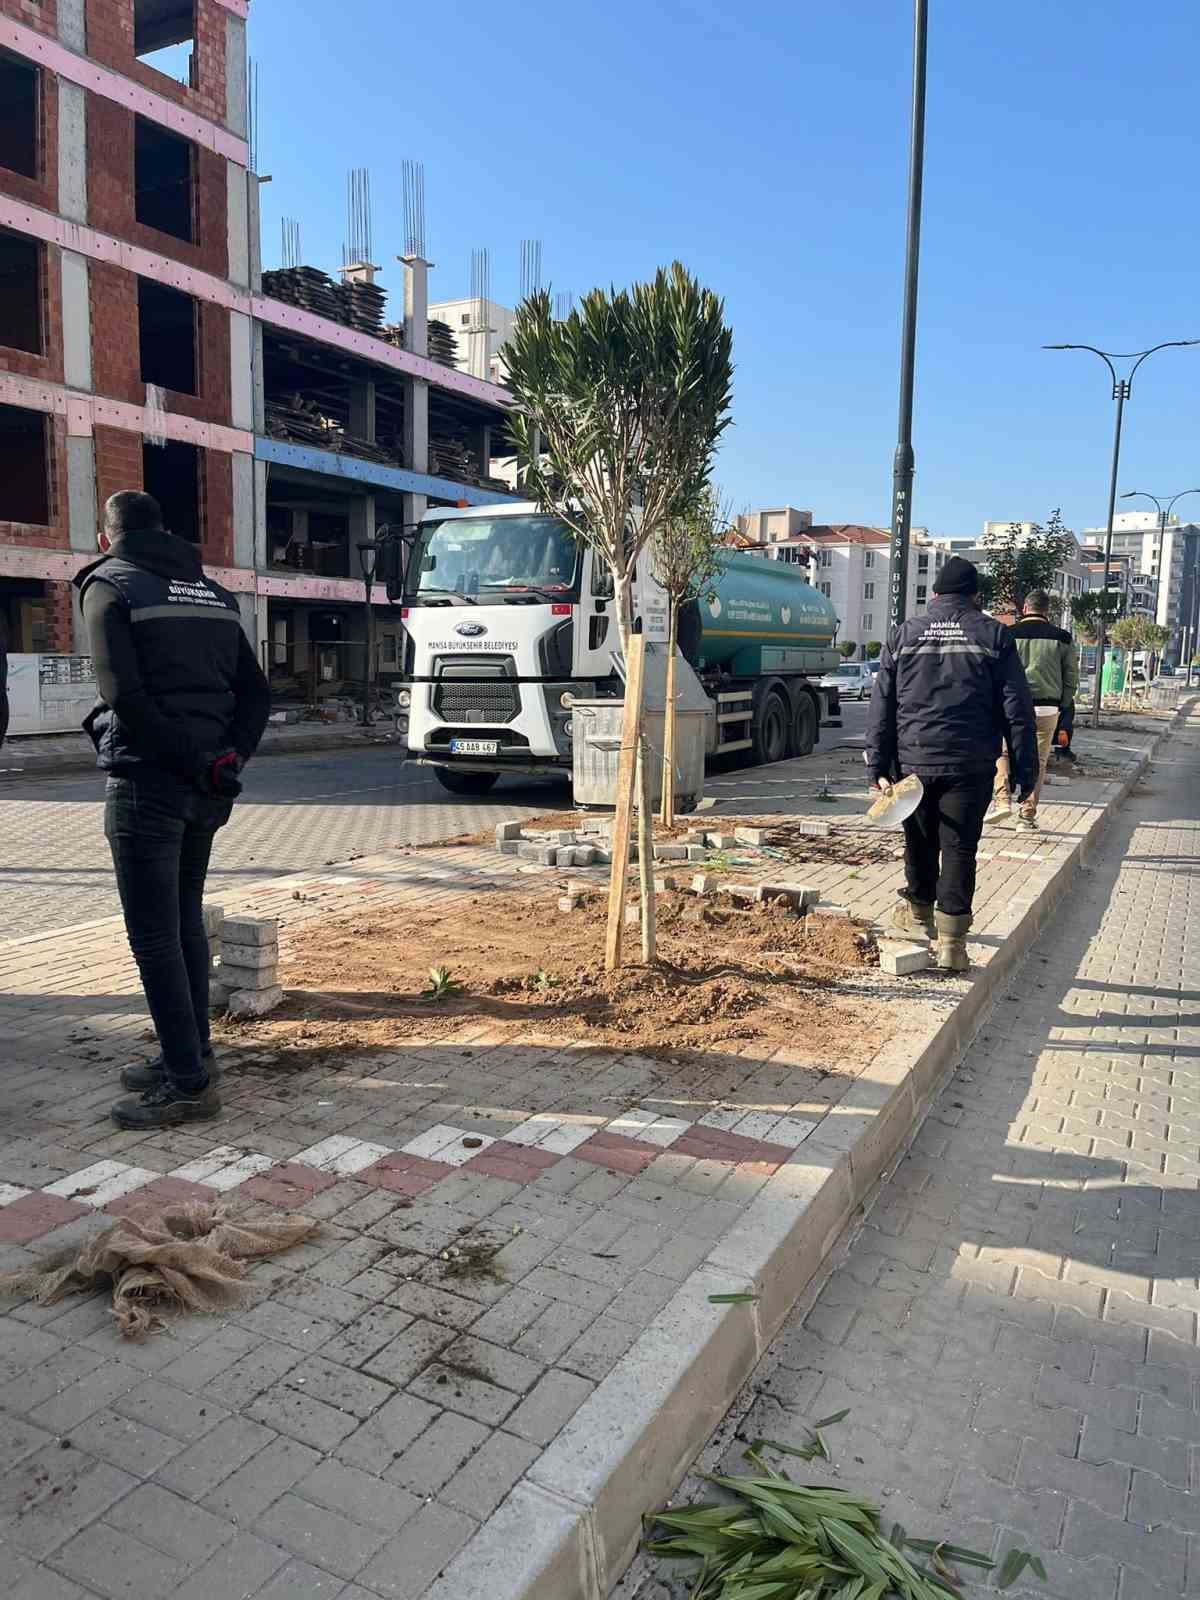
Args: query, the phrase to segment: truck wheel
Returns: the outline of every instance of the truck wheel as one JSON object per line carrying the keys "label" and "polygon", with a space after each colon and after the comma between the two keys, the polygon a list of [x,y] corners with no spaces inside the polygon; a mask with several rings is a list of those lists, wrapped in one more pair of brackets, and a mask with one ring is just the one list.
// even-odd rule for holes
{"label": "truck wheel", "polygon": [[811,696],[806,692],[801,692],[798,697],[792,727],[792,754],[801,757],[810,755],[815,747],[818,738],[819,720],[817,711]]}
{"label": "truck wheel", "polygon": [[765,695],[756,710],[751,731],[753,764],[758,765],[769,764],[787,758],[790,744],[788,708],[783,698],[773,691]]}
{"label": "truck wheel", "polygon": [[498,780],[498,774],[485,772],[471,772],[435,767],[434,774],[441,786],[452,794],[468,796],[481,796],[487,794]]}

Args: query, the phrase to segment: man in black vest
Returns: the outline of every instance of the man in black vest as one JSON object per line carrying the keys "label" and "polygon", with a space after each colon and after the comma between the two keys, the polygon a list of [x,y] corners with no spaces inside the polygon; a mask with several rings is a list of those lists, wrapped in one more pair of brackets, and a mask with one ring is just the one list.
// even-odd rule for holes
{"label": "man in black vest", "polygon": [[1023,795],[1032,793],[1038,771],[1034,709],[1026,676],[1008,629],[982,613],[978,569],[964,558],[951,557],[938,576],[929,608],[895,629],[883,649],[868,720],[865,754],[871,782],[884,791],[902,775],[919,775],[925,792],[918,810],[904,822],[906,886],[892,917],[892,930],[905,936],[937,940],[937,967],[962,972],[970,966],[965,937],[971,925],[978,844],[993,785],[996,760],[1004,744],[1010,749],[1014,790]]}
{"label": "man in black vest", "polygon": [[127,931],[161,1049],[158,1060],[122,1070],[122,1084],[135,1093],[113,1105],[112,1116],[121,1128],[150,1129],[212,1118],[221,1111],[209,1030],[209,953],[202,913],[204,885],[215,832],[227,822],[241,786],[239,772],[258,746],[269,714],[270,690],[241,626],[236,598],[203,575],[198,547],[163,530],[160,507],[151,496],[130,490],[107,501],[101,559],[76,576],[101,699],[85,723],[107,777],[105,820]]}

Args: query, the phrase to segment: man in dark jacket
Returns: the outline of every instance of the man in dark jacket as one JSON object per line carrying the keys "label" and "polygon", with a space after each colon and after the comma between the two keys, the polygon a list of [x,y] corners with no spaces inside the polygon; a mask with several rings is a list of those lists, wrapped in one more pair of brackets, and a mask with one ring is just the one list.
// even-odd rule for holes
{"label": "man in dark jacket", "polygon": [[925,790],[918,811],[904,823],[906,887],[891,920],[895,932],[938,940],[937,965],[945,970],[962,971],[970,966],[966,947],[975,885],[977,847],[992,792],[997,757],[1004,742],[1011,750],[1013,783],[1023,794],[1032,791],[1038,772],[1034,708],[1027,682],[1008,629],[982,614],[978,570],[969,562],[955,556],[945,564],[934,585],[935,598],[926,612],[903,623],[884,645],[869,714],[865,755],[871,782],[883,791],[903,775],[919,775]]}
{"label": "man in dark jacket", "polygon": [[215,832],[227,822],[241,786],[239,772],[259,744],[269,713],[269,688],[241,626],[236,598],[204,576],[197,546],[164,531],[158,503],[141,492],[124,492],[108,500],[100,543],[106,555],[76,577],[101,699],[84,724],[97,748],[99,766],[108,773],[105,819],[129,939],[161,1048],[158,1060],[122,1071],[123,1086],[137,1092],[113,1105],[112,1118],[123,1128],[150,1129],[216,1117],[220,1110],[209,1028],[209,953],[202,912],[204,885]]}

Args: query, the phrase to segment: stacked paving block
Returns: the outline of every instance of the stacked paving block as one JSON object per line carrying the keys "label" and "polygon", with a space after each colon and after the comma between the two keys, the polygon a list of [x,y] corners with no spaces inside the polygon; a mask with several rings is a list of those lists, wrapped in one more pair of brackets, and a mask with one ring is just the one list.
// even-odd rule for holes
{"label": "stacked paving block", "polygon": [[215,969],[219,958],[220,950],[221,930],[225,914],[223,908],[213,903],[204,903],[202,909],[204,927],[209,950],[210,962],[210,975]]}
{"label": "stacked paving block", "polygon": [[234,1017],[256,1017],[266,1015],[281,1002],[284,993],[278,982],[279,943],[278,924],[274,918],[224,918],[220,933],[220,961],[213,990],[213,1005]]}

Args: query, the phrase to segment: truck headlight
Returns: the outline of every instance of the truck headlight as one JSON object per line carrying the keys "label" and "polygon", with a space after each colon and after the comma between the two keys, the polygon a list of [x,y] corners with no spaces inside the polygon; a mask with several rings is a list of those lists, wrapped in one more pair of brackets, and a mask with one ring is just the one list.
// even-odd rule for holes
{"label": "truck headlight", "polygon": [[407,709],[411,703],[411,690],[406,688],[401,688],[397,693],[397,705],[402,709]]}

